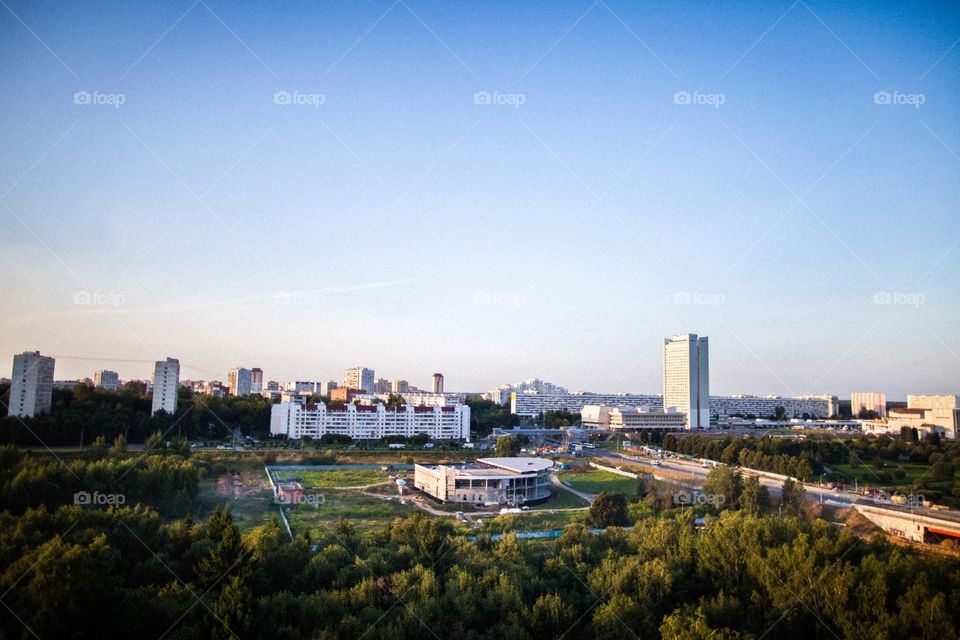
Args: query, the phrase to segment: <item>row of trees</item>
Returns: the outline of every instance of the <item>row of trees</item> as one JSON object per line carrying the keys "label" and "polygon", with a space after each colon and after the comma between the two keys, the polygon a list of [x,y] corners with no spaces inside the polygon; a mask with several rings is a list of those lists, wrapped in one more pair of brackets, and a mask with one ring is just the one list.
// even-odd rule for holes
{"label": "row of trees", "polygon": [[743,511],[725,511],[699,532],[689,516],[644,519],[631,531],[614,528],[593,536],[581,525],[570,525],[556,543],[523,543],[512,534],[496,542],[482,537],[473,543],[455,532],[449,522],[417,516],[396,520],[374,535],[359,536],[345,520],[316,539],[301,535],[291,542],[276,520],[243,535],[227,510],[217,510],[205,525],[188,519],[165,525],[154,513],[138,508],[102,510],[69,506],[51,512],[41,506],[18,517],[0,513],[0,587],[6,607],[0,610],[0,636],[26,637],[25,626],[39,637],[154,637],[161,633],[170,638],[443,638],[496,639],[660,637],[669,640],[760,638],[940,638],[956,637],[960,622],[960,574],[956,562],[929,558],[880,542],[864,542],[821,521],[753,516]]}
{"label": "row of trees", "polygon": [[[180,388],[178,407],[175,415],[159,414],[151,417],[151,397],[132,384],[119,391],[104,390],[88,385],[78,385],[72,389],[54,389],[51,413],[30,418],[0,417],[0,442],[26,447],[55,446],[73,446],[90,443],[100,436],[111,442],[121,435],[130,442],[142,443],[155,432],[192,439],[221,440],[228,437],[237,429],[243,434],[265,437],[269,434],[270,401],[259,396],[217,398],[193,393],[187,388]],[[0,398],[7,398],[9,391],[9,384],[0,387]]]}

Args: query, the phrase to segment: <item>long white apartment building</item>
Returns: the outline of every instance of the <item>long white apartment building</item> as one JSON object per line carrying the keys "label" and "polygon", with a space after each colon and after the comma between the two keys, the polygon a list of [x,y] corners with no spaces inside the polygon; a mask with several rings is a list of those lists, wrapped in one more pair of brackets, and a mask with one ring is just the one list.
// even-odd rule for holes
{"label": "long white apartment building", "polygon": [[805,414],[810,418],[829,418],[837,415],[837,396],[823,395],[797,397],[736,395],[734,396],[714,396],[710,398],[710,412],[717,419],[737,415],[763,417],[771,416],[776,414],[777,407],[782,406],[785,411],[785,418],[803,418]]}
{"label": "long white apartment building", "polygon": [[328,433],[342,435],[355,439],[379,439],[390,436],[410,437],[419,434],[425,434],[432,439],[470,440],[470,409],[468,405],[444,406],[416,406],[388,407],[384,404],[357,406],[351,403],[338,407],[328,407],[323,403],[307,405],[301,402],[282,402],[271,407],[271,435],[285,435],[293,440],[307,437],[318,439]]}
{"label": "long white apartment building", "polygon": [[[709,403],[711,419],[716,420],[736,415],[773,416],[778,406],[784,406],[787,418],[802,418],[805,414],[812,418],[826,418],[836,416],[837,397],[826,395],[798,397],[737,395],[733,396],[710,396]],[[516,393],[511,396],[511,412],[522,417],[533,418],[547,411],[560,410],[577,413],[586,405],[625,406],[648,406],[653,410],[662,410],[664,403],[660,395],[575,393],[569,394],[556,394]]]}
{"label": "long white apartment building", "polygon": [[178,398],[180,365],[178,359],[168,358],[165,361],[156,361],[152,385],[152,416],[162,410],[171,415],[176,414]]}
{"label": "long white apartment building", "polygon": [[11,379],[11,385],[8,403],[8,415],[12,416],[29,417],[50,412],[52,404],[52,393],[55,362],[54,358],[42,355],[37,351],[14,355]]}
{"label": "long white apartment building", "polygon": [[[453,406],[461,404],[465,401],[466,394],[453,393],[407,392],[403,394],[399,394],[407,404],[418,406]],[[377,393],[376,398],[381,401],[388,402],[391,393]]]}
{"label": "long white apartment building", "polygon": [[577,393],[540,393],[532,392],[522,393],[512,392],[510,398],[511,412],[522,417],[536,417],[547,411],[565,411],[578,414],[585,405],[629,406],[640,406],[647,405],[655,407],[663,407],[662,397],[657,395]]}

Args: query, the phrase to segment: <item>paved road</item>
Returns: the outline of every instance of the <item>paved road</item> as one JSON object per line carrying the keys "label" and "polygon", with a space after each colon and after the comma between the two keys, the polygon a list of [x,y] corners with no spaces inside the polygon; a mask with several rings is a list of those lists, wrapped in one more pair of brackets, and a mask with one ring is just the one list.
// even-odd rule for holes
{"label": "paved road", "polygon": [[[856,503],[866,503],[900,510],[906,508],[935,517],[960,517],[959,512],[937,510],[920,507],[907,507],[889,502],[890,501],[823,487],[816,483],[804,483],[807,500],[829,503],[842,506],[851,506]],[[689,475],[697,483],[701,485],[709,470],[699,462],[670,458],[660,459],[660,466],[651,465],[652,460],[642,456],[639,461],[630,456],[600,449],[591,450],[592,455],[612,461],[627,460],[648,469],[650,473],[655,473],[659,468]],[[766,487],[772,495],[780,496],[783,480],[762,475],[758,475],[761,485]],[[742,469],[743,473],[751,473],[750,469]]]}

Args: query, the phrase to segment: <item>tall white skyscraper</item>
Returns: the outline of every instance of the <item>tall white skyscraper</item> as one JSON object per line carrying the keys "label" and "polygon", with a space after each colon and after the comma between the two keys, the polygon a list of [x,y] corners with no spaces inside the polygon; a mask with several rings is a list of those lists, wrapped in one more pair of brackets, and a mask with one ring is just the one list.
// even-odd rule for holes
{"label": "tall white skyscraper", "polygon": [[[228,373],[227,385],[231,395],[238,396],[246,396],[251,395],[253,382],[253,374],[251,370],[243,368],[233,368]],[[262,379],[262,371],[261,373],[261,381]]]}
{"label": "tall white skyscraper", "polygon": [[10,416],[32,417],[38,414],[49,413],[52,405],[52,392],[55,360],[51,357],[42,356],[39,352],[35,351],[14,355],[8,412]]}
{"label": "tall white skyscraper", "polygon": [[354,389],[360,389],[369,394],[375,394],[375,385],[374,370],[363,367],[356,367],[345,371],[344,378],[344,383],[347,388]]}
{"label": "tall white skyscraper", "polygon": [[664,340],[664,382],[663,399],[664,409],[668,411],[673,409],[687,414],[686,425],[687,429],[710,428],[708,337],[699,337],[695,334],[680,334]]}
{"label": "tall white skyscraper", "polygon": [[178,359],[168,358],[164,361],[156,361],[153,380],[152,416],[161,410],[171,415],[175,414],[177,410],[180,366]]}

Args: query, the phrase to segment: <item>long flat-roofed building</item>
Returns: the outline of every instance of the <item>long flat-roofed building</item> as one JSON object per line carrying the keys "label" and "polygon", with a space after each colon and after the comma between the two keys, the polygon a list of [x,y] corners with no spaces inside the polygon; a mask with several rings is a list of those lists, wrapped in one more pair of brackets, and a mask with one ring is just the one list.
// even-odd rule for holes
{"label": "long flat-roofed building", "polygon": [[355,439],[378,439],[391,436],[409,437],[424,433],[432,439],[455,440],[470,440],[470,407],[466,405],[444,407],[436,406],[431,407],[407,405],[400,407],[388,407],[383,404],[360,406],[349,404],[342,406],[328,406],[322,403],[308,405],[301,401],[284,401],[271,407],[271,435],[284,435],[295,440],[305,437],[317,439],[328,433],[342,435]]}
{"label": "long flat-roofed building", "polygon": [[586,405],[581,410],[581,427],[604,430],[625,431],[654,429],[671,430],[679,430],[684,428],[686,415],[681,412],[653,410],[648,406],[632,407],[610,407],[599,405]]}
{"label": "long flat-roofed building", "polygon": [[545,459],[521,457],[478,458],[475,463],[428,465],[415,465],[414,487],[443,502],[465,503],[481,505],[497,504],[514,505],[538,502],[549,498],[549,470],[554,462]]}

